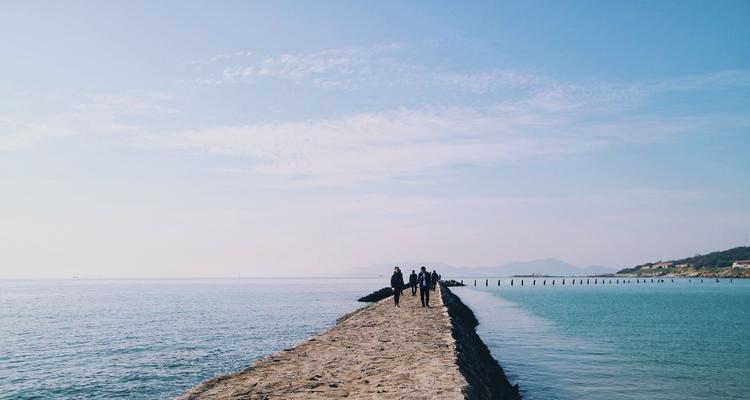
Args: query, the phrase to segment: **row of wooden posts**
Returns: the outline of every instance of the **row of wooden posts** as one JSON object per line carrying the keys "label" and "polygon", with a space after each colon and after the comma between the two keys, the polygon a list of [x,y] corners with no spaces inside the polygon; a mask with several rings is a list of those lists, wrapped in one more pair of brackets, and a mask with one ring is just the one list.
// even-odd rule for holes
{"label": "row of wooden posts", "polygon": [[[614,284],[629,284],[632,283],[630,279],[615,279]],[[607,284],[606,279],[602,278],[593,278],[593,284]],[[577,279],[579,285],[583,285],[583,278],[574,278],[569,280],[571,285],[575,285]],[[647,283],[647,279],[636,278],[634,283]],[[656,278],[656,283],[664,283],[666,279]],[[591,278],[586,278],[585,284],[591,284]],[[542,279],[542,285],[547,286],[547,279]],[[514,286],[515,279],[510,279],[510,286]],[[566,277],[561,280],[562,285],[566,285]],[[489,279],[485,279],[485,286],[489,286]],[[520,286],[524,286],[524,280],[520,278]],[[555,285],[556,279],[551,279],[551,285]],[[536,286],[536,278],[532,282],[532,286]],[[497,286],[501,286],[501,280],[497,280]],[[650,283],[655,283],[654,278],[650,278]],[[608,284],[612,284],[613,284],[613,279],[609,279]],[[474,286],[477,286],[477,280],[474,280]],[[704,279],[700,277],[700,282],[703,283]],[[673,277],[670,282],[674,282]],[[461,284],[463,284],[464,280],[461,280]],[[691,282],[692,282],[692,279],[687,279]],[[718,278],[715,282],[719,282]],[[730,278],[730,282],[734,281]]]}

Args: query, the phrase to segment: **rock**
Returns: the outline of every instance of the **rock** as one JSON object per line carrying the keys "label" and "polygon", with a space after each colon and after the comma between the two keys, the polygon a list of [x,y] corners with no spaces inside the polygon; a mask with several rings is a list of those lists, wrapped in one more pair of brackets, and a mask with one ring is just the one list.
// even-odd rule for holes
{"label": "rock", "polygon": [[383,299],[387,298],[393,295],[393,290],[389,287],[385,287],[370,294],[366,296],[362,297],[357,300],[359,302],[376,302]]}

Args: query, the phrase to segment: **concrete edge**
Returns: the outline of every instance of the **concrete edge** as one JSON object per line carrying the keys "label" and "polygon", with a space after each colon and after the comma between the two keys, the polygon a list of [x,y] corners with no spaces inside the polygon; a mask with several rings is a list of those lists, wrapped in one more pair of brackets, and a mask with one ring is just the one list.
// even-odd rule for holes
{"label": "concrete edge", "polygon": [[472,310],[467,306],[445,285],[441,283],[441,294],[443,302],[448,311],[451,321],[453,338],[455,342],[457,363],[461,373],[465,378],[468,384],[463,390],[465,398],[469,400],[475,400],[494,399],[511,400],[522,399],[518,390],[518,385],[511,385],[501,366],[492,356],[489,350],[476,332],[478,321]]}

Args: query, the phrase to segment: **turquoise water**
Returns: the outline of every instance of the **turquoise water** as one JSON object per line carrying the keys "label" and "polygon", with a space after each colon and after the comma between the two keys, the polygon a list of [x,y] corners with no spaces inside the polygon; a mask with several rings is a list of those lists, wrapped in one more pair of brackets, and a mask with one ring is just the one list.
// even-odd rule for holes
{"label": "turquoise water", "polygon": [[569,277],[565,285],[541,285],[542,279],[537,278],[537,286],[530,286],[527,278],[525,286],[508,287],[508,280],[503,280],[502,286],[456,288],[455,292],[474,310],[480,322],[478,332],[513,383],[519,383],[524,399],[750,399],[750,280],[721,281],[677,279],[663,283],[645,283],[625,285],[586,285],[571,286]]}
{"label": "turquoise water", "polygon": [[287,347],[333,325],[338,317],[360,306],[354,299],[383,286],[382,280],[250,280],[245,280],[41,281],[0,281],[0,399],[164,399],[171,398],[205,379],[242,369],[261,356]]}

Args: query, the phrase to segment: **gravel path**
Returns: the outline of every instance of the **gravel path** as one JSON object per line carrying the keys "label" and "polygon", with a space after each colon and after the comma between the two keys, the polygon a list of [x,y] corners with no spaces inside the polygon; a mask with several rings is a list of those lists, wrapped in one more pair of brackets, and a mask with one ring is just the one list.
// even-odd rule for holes
{"label": "gravel path", "polygon": [[394,307],[392,297],[352,313],[333,328],[292,348],[272,354],[254,363],[250,368],[235,374],[206,381],[182,395],[179,399],[335,399],[341,398],[364,399],[463,399],[462,390],[467,383],[457,367],[454,341],[451,335],[450,319],[442,302],[439,290],[430,293],[432,308],[422,308],[418,296],[412,296],[409,290],[404,291],[400,308]]}

